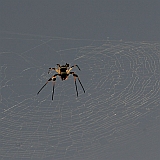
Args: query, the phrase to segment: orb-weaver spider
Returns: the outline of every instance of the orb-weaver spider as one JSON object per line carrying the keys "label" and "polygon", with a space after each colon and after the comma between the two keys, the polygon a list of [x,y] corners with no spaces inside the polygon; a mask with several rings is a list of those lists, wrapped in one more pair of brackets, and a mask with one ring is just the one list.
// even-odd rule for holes
{"label": "orb-weaver spider", "polygon": [[69,64],[67,62],[66,64],[61,66],[60,64],[57,64],[58,68],[49,68],[48,74],[49,74],[51,70],[55,70],[58,74],[53,75],[49,80],[48,78],[48,80],[42,87],[38,92],[37,95],[39,94],[42,89],[46,86],[49,81],[53,81],[53,86],[52,95],[52,99],[53,101],[54,89],[56,78],[58,76],[60,76],[62,80],[63,82],[63,80],[67,80],[68,76],[71,74],[72,74],[74,78],[75,84],[77,95],[78,98],[78,93],[76,80],[77,78],[85,94],[84,86],[83,88],[83,86],[78,76],[78,75],[73,72],[70,71],[76,66],[80,71],[80,69],[78,65],[74,65],[70,67],[69,68]]}

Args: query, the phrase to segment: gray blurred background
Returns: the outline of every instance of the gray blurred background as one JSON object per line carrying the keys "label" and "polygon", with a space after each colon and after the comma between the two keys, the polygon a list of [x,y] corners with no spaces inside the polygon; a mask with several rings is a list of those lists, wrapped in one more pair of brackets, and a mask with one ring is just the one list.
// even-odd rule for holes
{"label": "gray blurred background", "polygon": [[22,1],[14,0],[15,1],[7,0],[1,0],[0,3],[0,23],[1,21],[0,30],[2,31],[6,31],[22,33],[43,35],[47,36],[76,38],[106,40],[108,37],[112,40],[116,40],[145,41],[158,41],[160,36],[159,30],[160,26],[159,20],[160,14],[159,8],[160,2],[157,0],[149,1],[151,0],[133,0],[123,0],[119,1],[113,0],[92,0],[84,0],[78,1],[72,0],[62,1],[64,0],[45,1],[41,0],[37,1],[33,0]]}
{"label": "gray blurred background", "polygon": [[[160,120],[159,116],[160,112],[160,80],[160,47],[159,38],[160,18],[159,1],[118,0],[76,1],[70,0],[66,1],[56,0],[52,1],[32,0],[22,1],[0,0],[0,60],[1,72],[0,135],[0,159],[5,160],[11,159],[16,160],[42,159],[47,160],[140,160],[160,160],[160,142],[159,138],[160,132]],[[36,93],[54,73],[47,74],[49,67],[55,67],[57,63],[63,64],[67,62],[71,64],[79,64],[81,71],[76,68],[73,69],[79,76],[86,91],[85,95],[78,83],[79,98],[76,98],[73,78],[69,77],[67,81],[63,82],[57,77],[54,99],[54,101],[51,100],[52,83],[48,84],[37,97]]]}

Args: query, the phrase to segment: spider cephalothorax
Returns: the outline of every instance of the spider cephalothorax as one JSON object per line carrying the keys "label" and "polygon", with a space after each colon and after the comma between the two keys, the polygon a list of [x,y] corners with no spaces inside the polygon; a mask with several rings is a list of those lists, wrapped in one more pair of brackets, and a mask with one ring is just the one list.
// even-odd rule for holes
{"label": "spider cephalothorax", "polygon": [[80,71],[80,69],[78,65],[74,65],[70,67],[69,68],[69,64],[67,62],[66,64],[61,66],[60,64],[57,64],[58,67],[56,68],[49,68],[48,75],[52,69],[53,70],[54,70],[58,73],[56,74],[49,79],[48,80],[44,85],[38,92],[37,94],[41,93],[40,92],[46,85],[49,81],[53,81],[53,88],[52,95],[52,99],[53,101],[54,89],[56,78],[58,76],[60,76],[62,80],[63,82],[63,80],[67,80],[68,76],[71,74],[72,74],[74,78],[75,84],[77,95],[78,98],[78,93],[76,81],[77,77],[78,79],[78,80],[85,94],[84,86],[83,88],[83,86],[78,76],[78,75],[73,72],[70,71],[76,66]]}

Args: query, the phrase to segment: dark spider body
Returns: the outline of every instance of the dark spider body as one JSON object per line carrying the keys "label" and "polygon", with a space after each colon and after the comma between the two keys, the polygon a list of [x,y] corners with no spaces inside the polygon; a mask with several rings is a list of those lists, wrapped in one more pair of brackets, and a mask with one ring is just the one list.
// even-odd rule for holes
{"label": "dark spider body", "polygon": [[61,66],[60,71],[60,75],[62,76],[60,76],[62,80],[63,82],[63,80],[67,80],[67,79],[69,75],[68,73],[67,75],[67,71],[66,73],[67,69],[66,66],[62,65],[64,66]]}
{"label": "dark spider body", "polygon": [[52,95],[52,99],[53,101],[54,89],[56,78],[58,76],[60,76],[62,81],[64,80],[68,80],[67,79],[70,74],[72,74],[74,78],[75,84],[77,95],[78,98],[78,93],[76,81],[77,78],[85,94],[84,86],[83,88],[83,86],[78,76],[78,75],[73,72],[70,71],[76,66],[80,71],[80,69],[78,65],[74,65],[70,67],[69,68],[69,64],[67,62],[66,65],[62,65],[62,66],[59,64],[57,64],[58,68],[49,68],[48,75],[52,69],[53,70],[54,70],[58,73],[56,74],[49,79],[48,80],[44,85],[38,92],[37,94],[41,93],[40,92],[46,85],[49,81],[53,81],[53,88]]}
{"label": "dark spider body", "polygon": [[63,73],[62,71],[61,77],[62,81],[64,80],[68,80],[67,79],[69,75],[70,74]]}

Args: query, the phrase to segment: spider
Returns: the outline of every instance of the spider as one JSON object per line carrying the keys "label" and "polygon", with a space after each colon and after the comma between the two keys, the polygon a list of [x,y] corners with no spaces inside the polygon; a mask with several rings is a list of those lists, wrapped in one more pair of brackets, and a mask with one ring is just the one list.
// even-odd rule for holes
{"label": "spider", "polygon": [[83,88],[83,86],[78,76],[78,75],[73,72],[70,71],[74,68],[72,67],[76,67],[80,70],[79,66],[78,65],[74,65],[70,67],[69,68],[69,64],[67,62],[66,64],[61,66],[60,64],[57,64],[58,68],[49,68],[48,74],[49,74],[51,70],[55,70],[58,74],[53,75],[49,80],[48,78],[48,80],[42,87],[38,92],[37,95],[41,92],[42,89],[46,86],[48,82],[53,81],[53,86],[52,95],[52,99],[53,101],[54,92],[54,88],[57,75],[58,77],[59,75],[62,81],[64,80],[67,80],[70,74],[72,74],[73,75],[76,89],[77,96],[78,98],[78,93],[76,80],[77,78],[85,94],[84,86]]}

